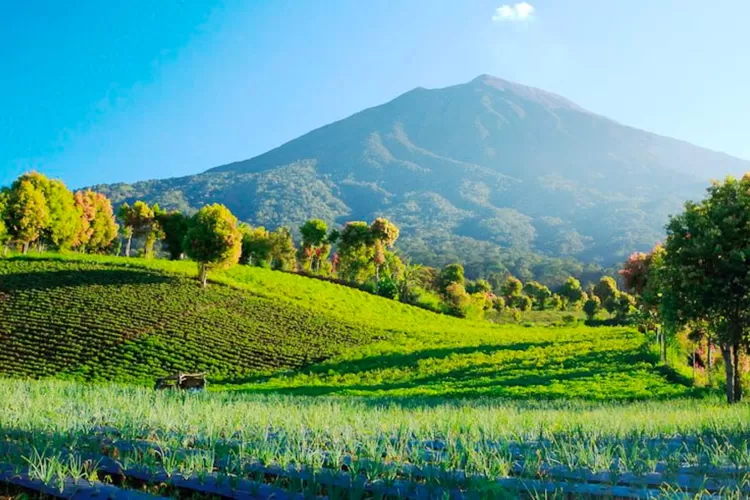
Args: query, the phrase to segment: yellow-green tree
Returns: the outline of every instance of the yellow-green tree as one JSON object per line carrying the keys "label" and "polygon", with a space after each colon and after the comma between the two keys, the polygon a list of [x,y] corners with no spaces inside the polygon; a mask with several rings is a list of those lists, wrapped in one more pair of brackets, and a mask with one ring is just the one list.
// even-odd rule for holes
{"label": "yellow-green tree", "polygon": [[185,253],[199,265],[199,280],[204,288],[207,284],[207,275],[209,270],[228,267],[237,263],[240,257],[242,245],[242,235],[238,227],[238,220],[226,206],[218,204],[202,207],[191,219],[184,243]]}
{"label": "yellow-green tree", "polygon": [[8,196],[6,211],[6,219],[11,237],[21,245],[23,253],[27,253],[30,245],[39,239],[49,224],[50,216],[44,193],[30,179],[18,179],[12,186]]}

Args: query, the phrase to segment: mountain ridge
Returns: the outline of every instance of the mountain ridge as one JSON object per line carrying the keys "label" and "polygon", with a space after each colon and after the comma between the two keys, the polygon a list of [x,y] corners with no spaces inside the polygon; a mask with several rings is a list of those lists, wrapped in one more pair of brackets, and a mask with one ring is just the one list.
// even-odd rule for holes
{"label": "mountain ridge", "polygon": [[487,75],[481,75],[470,82],[437,89],[414,89],[378,106],[374,106],[311,131],[253,158],[217,166],[197,175],[141,183],[95,186],[118,202],[142,198],[165,207],[191,211],[205,203],[223,202],[244,221],[254,224],[297,226],[307,218],[318,217],[334,224],[386,215],[403,228],[400,248],[416,260],[437,266],[457,259],[484,269],[507,270],[526,258],[521,274],[534,274],[532,267],[552,257],[611,265],[632,251],[648,249],[660,239],[669,214],[678,211],[685,200],[700,197],[709,179],[750,170],[750,162],[622,124],[592,112],[559,95]]}

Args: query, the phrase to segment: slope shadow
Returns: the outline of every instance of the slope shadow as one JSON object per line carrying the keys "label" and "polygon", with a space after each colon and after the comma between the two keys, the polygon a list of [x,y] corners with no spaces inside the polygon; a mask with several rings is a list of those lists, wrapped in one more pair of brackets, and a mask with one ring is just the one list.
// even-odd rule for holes
{"label": "slope shadow", "polygon": [[8,293],[23,291],[41,291],[62,288],[68,288],[94,285],[101,286],[144,285],[174,282],[178,279],[164,274],[145,272],[140,272],[136,270],[116,269],[111,270],[102,269],[100,270],[57,270],[28,272],[0,275],[0,291]]}

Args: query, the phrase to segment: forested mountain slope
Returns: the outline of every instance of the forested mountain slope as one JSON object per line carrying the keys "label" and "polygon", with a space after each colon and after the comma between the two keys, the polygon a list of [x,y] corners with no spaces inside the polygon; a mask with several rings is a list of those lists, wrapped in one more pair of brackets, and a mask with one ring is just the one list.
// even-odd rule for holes
{"label": "forested mountain slope", "polygon": [[507,268],[524,277],[537,265],[556,267],[546,257],[561,257],[611,265],[632,251],[648,249],[660,239],[669,214],[678,210],[685,199],[700,197],[708,179],[750,171],[750,162],[629,127],[585,110],[563,97],[489,76],[481,76],[468,83],[435,90],[417,88],[389,102],[315,130],[255,158],[215,168],[197,176],[96,187],[117,202],[141,199],[189,212],[209,202],[222,202],[243,220],[272,227],[284,224],[295,228],[306,219],[317,217],[335,223],[386,216],[400,226],[403,234],[398,246],[415,260],[438,266],[457,259],[465,263],[470,276],[480,270]]}

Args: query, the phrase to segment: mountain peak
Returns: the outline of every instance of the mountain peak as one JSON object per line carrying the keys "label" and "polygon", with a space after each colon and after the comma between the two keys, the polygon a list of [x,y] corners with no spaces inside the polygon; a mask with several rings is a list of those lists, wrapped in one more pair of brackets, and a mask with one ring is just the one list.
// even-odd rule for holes
{"label": "mountain peak", "polygon": [[507,91],[517,95],[523,99],[536,102],[550,108],[565,108],[586,113],[590,112],[566,98],[554,93],[543,90],[538,88],[520,84],[487,74],[482,74],[472,80],[469,84],[479,85],[489,87],[501,91]]}

